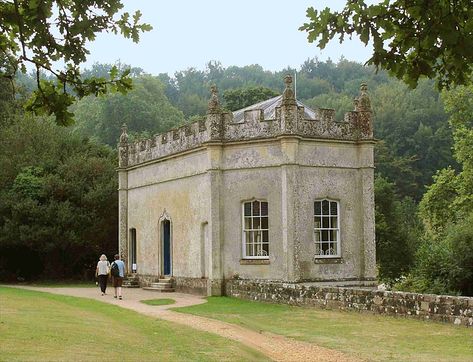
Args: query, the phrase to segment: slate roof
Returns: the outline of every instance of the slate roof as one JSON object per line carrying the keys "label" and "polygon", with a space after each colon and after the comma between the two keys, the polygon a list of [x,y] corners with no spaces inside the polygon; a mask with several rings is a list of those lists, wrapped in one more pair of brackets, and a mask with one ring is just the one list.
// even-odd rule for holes
{"label": "slate roof", "polygon": [[[264,116],[264,120],[273,120],[277,117],[275,116],[276,108],[281,106],[283,96],[281,95],[258,103],[239,110],[233,112],[233,123],[240,123],[244,122],[244,112],[247,111],[260,109],[263,110]],[[316,112],[298,100],[296,100],[298,107],[304,107],[304,118],[312,120],[316,120]]]}

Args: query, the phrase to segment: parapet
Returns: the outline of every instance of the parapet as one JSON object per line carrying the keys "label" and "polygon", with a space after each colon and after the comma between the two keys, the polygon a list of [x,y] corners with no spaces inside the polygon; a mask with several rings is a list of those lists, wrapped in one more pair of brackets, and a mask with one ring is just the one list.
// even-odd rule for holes
{"label": "parapet", "polygon": [[119,167],[124,168],[201,147],[214,142],[221,143],[273,138],[286,135],[292,135],[304,138],[356,141],[373,139],[373,117],[366,84],[362,84],[360,88],[360,95],[354,101],[354,110],[345,114],[343,121],[335,121],[335,110],[321,108],[313,110],[294,98],[294,93],[292,89],[292,79],[289,75],[285,77],[286,88],[284,94],[232,113],[222,111],[219,103],[216,86],[212,87],[207,115],[200,120],[152,137],[145,140],[129,143],[126,126],[123,127],[119,145]]}

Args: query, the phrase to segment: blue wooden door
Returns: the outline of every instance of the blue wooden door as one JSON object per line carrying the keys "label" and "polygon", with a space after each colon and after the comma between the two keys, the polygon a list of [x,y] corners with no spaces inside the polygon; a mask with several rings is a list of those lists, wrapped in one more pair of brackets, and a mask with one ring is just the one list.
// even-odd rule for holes
{"label": "blue wooden door", "polygon": [[170,227],[170,223],[168,220],[164,220],[166,221],[163,221],[163,269],[164,275],[171,275],[171,252]]}

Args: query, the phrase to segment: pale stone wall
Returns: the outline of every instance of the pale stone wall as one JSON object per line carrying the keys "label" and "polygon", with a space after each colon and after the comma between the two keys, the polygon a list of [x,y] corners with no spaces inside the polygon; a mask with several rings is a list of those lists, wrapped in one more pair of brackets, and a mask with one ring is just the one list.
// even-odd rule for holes
{"label": "pale stone wall", "polygon": [[[373,194],[373,140],[371,111],[365,87],[355,105],[355,111],[347,113],[344,122],[335,122],[333,109],[306,110],[296,102],[287,77],[285,91],[277,106],[265,109],[271,118],[266,119],[263,109],[244,111],[238,122],[233,123],[233,115],[221,112],[214,88],[206,119],[129,145],[125,126],[119,143],[119,195],[120,211],[119,244],[121,255],[127,259],[129,230],[135,227],[137,239],[137,272],[147,280],[162,273],[162,261],[160,219],[170,218],[172,231],[172,272],[178,288],[186,290],[192,287],[213,295],[222,293],[225,280],[236,276],[247,278],[296,282],[307,280],[318,280],[342,282],[352,280],[365,281],[375,279],[374,203]],[[313,202],[321,197],[340,201],[341,221],[341,258],[314,262],[313,219]],[[269,206],[269,227],[270,253],[268,260],[242,260],[242,202],[254,199],[267,201]]]}
{"label": "pale stone wall", "polygon": [[162,274],[161,236],[160,219],[164,212],[170,217],[172,237],[172,262],[173,276],[201,277],[203,272],[200,268],[200,261],[206,257],[206,251],[201,244],[201,224],[209,221],[210,216],[209,199],[209,192],[210,186],[208,176],[205,170],[207,166],[207,153],[202,151],[183,156],[179,159],[171,159],[130,170],[128,174],[128,229],[135,228],[137,235],[137,266],[139,274],[145,274],[158,275]]}

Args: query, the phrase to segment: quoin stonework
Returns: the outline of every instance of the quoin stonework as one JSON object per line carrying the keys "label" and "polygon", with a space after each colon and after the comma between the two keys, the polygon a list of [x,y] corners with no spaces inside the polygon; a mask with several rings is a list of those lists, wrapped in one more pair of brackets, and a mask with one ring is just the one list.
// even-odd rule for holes
{"label": "quoin stonework", "polygon": [[344,286],[368,286],[376,282],[375,258],[373,125],[373,117],[366,84],[361,85],[360,94],[354,101],[354,110],[345,114],[343,121],[337,121],[333,109],[311,109],[295,99],[290,75],[285,77],[286,87],[282,95],[231,113],[221,110],[216,87],[212,86],[207,115],[201,120],[142,141],[129,143],[125,125],[119,143],[119,248],[130,274],[135,274],[143,284],[164,276],[172,277],[177,290],[213,295],[224,294],[226,280],[240,280]]}

